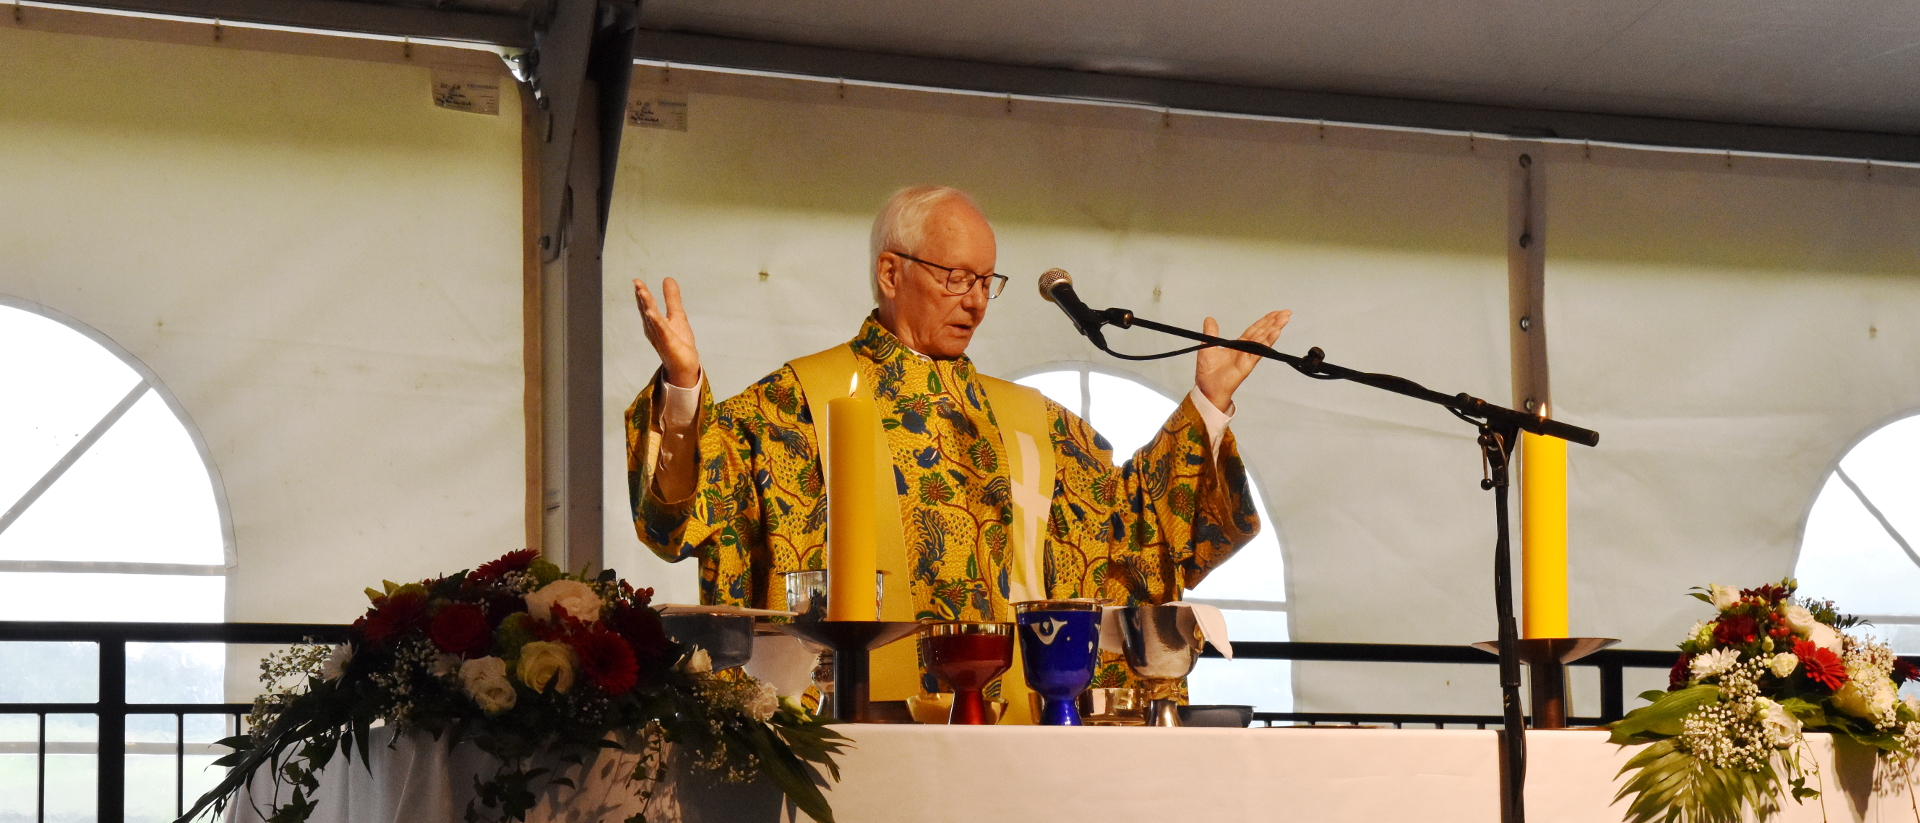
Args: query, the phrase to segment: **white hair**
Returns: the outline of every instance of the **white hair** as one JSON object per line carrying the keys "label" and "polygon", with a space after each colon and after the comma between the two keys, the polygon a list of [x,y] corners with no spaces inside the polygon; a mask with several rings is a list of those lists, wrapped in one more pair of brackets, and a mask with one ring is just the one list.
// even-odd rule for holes
{"label": "white hair", "polygon": [[925,239],[928,220],[936,207],[950,200],[959,200],[978,210],[977,206],[969,195],[959,189],[943,186],[921,185],[900,189],[890,196],[876,217],[870,235],[870,284],[874,300],[877,305],[882,297],[878,281],[878,258],[884,252],[891,251],[910,254],[916,254]]}

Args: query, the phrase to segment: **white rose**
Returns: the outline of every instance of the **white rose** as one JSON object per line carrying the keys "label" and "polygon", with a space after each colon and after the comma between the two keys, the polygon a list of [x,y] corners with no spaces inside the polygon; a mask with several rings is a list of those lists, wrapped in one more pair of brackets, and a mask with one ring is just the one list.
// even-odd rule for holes
{"label": "white rose", "polygon": [[1784,611],[1786,622],[1795,634],[1803,638],[1808,637],[1815,626],[1821,625],[1810,611],[1799,605],[1790,604],[1785,607]]}
{"label": "white rose", "polygon": [[1712,602],[1716,609],[1724,611],[1730,608],[1738,602],[1740,598],[1737,590],[1720,586],[1716,584],[1708,584]]}
{"label": "white rose", "polygon": [[759,722],[765,722],[771,719],[780,706],[780,700],[773,686],[764,682],[757,684],[752,696],[747,699],[742,707],[745,714]]}
{"label": "white rose", "polygon": [[1696,656],[1690,661],[1690,671],[1693,679],[1698,680],[1721,675],[1738,665],[1739,659],[1739,651],[1731,648],[1723,648]]}
{"label": "white rose", "polygon": [[1817,647],[1830,651],[1837,655],[1841,654],[1843,650],[1842,636],[1839,631],[1825,624],[1817,623],[1810,629],[1807,640]]}
{"label": "white rose", "polygon": [[591,623],[599,620],[603,602],[597,593],[587,584],[572,580],[557,580],[525,597],[529,614],[541,621],[553,621],[555,606],[563,609],[568,616],[585,623]]}
{"label": "white rose", "polygon": [[342,644],[334,647],[332,651],[322,664],[321,669],[321,678],[326,681],[335,681],[342,677],[353,656],[353,650],[351,644]]}
{"label": "white rose", "polygon": [[1920,696],[1909,695],[1904,698],[1903,701],[1910,711],[1916,716],[1920,716]]}
{"label": "white rose", "polygon": [[443,677],[455,674],[460,670],[463,660],[459,655],[445,654],[437,654],[430,664],[429,673],[436,677]]}
{"label": "white rose", "polygon": [[712,668],[710,654],[704,649],[696,647],[693,652],[687,655],[679,664],[679,670],[686,673],[702,674],[711,672]]}
{"label": "white rose", "polygon": [[573,650],[565,644],[545,641],[533,641],[522,646],[516,672],[521,682],[536,692],[543,692],[550,682],[557,693],[567,693],[573,684],[575,675]]}
{"label": "white rose", "polygon": [[1799,660],[1797,656],[1791,653],[1783,653],[1774,656],[1769,662],[1769,668],[1776,677],[1785,678],[1792,674],[1799,667]]}
{"label": "white rose", "polygon": [[1770,744],[1777,748],[1786,748],[1799,739],[1802,726],[1801,722],[1779,704],[1766,698],[1759,698],[1754,701],[1754,719],[1759,722]]}
{"label": "white rose", "polygon": [[517,700],[516,690],[508,679],[505,661],[496,657],[484,657],[465,661],[460,667],[459,674],[463,686],[468,694],[482,710],[489,714],[496,714],[513,708]]}
{"label": "white rose", "polygon": [[1834,707],[1847,714],[1864,719],[1873,720],[1884,717],[1892,710],[1897,699],[1895,689],[1889,678],[1863,677],[1848,680],[1832,697]]}

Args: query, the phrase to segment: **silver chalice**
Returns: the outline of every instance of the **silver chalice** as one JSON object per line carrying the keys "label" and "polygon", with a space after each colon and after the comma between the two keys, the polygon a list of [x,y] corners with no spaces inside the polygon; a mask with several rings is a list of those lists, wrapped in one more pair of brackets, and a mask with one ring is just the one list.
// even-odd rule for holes
{"label": "silver chalice", "polygon": [[1148,726],[1181,726],[1176,695],[1180,681],[1190,673],[1204,646],[1204,638],[1191,609],[1170,604],[1121,607],[1120,614],[1125,659],[1132,672],[1142,683],[1148,699],[1146,718]]}

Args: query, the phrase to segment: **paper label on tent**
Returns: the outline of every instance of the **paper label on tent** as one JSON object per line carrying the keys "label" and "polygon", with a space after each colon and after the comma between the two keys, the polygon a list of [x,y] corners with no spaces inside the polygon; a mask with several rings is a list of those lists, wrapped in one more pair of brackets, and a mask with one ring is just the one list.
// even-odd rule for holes
{"label": "paper label on tent", "polygon": [[627,125],[637,127],[663,129],[683,132],[688,130],[688,110],[687,95],[683,93],[641,89],[635,89],[630,97],[627,112]]}
{"label": "paper label on tent", "polygon": [[499,113],[501,79],[495,76],[434,71],[431,77],[434,104],[442,108],[479,114],[495,115]]}

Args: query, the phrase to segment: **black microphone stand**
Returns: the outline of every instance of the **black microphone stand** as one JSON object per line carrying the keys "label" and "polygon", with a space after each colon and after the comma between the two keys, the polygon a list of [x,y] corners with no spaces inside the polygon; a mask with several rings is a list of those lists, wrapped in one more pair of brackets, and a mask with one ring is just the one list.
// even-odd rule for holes
{"label": "black microphone stand", "polygon": [[1591,446],[1598,444],[1598,432],[1492,404],[1465,393],[1447,396],[1399,376],[1361,372],[1324,362],[1324,351],[1313,346],[1304,357],[1289,355],[1252,341],[1232,340],[1138,318],[1130,310],[1110,308],[1098,313],[1100,323],[1126,329],[1136,326],[1200,342],[1199,346],[1153,355],[1128,355],[1111,350],[1096,329],[1086,336],[1105,353],[1127,360],[1154,360],[1211,347],[1223,347],[1282,362],[1309,377],[1325,380],[1345,380],[1437,404],[1477,428],[1483,467],[1482,489],[1494,491],[1496,512],[1495,583],[1499,666],[1503,713],[1501,780],[1502,823],[1524,823],[1525,719],[1520,700],[1520,650],[1512,598],[1510,530],[1508,504],[1509,464],[1520,430]]}

